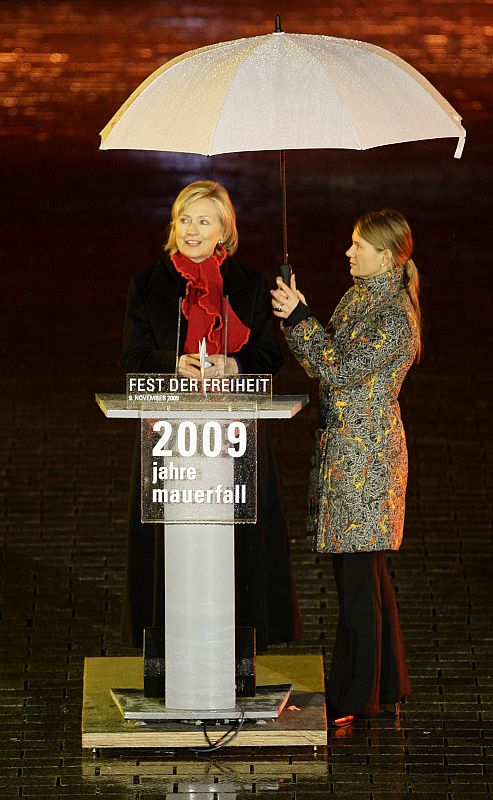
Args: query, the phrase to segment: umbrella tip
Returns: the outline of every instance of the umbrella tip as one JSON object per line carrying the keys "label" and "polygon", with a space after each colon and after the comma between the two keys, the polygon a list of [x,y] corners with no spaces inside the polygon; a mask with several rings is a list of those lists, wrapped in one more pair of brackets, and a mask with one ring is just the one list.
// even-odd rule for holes
{"label": "umbrella tip", "polygon": [[283,32],[281,26],[281,24],[280,15],[276,15],[275,24],[275,31],[273,32],[278,33]]}

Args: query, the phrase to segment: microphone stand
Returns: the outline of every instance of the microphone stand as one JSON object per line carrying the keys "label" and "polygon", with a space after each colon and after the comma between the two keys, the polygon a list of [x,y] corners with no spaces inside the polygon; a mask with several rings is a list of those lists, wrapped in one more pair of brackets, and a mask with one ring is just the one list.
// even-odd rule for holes
{"label": "microphone stand", "polygon": [[178,312],[177,331],[176,344],[175,367],[175,377],[177,377],[178,373],[179,352],[180,342],[181,318],[182,310],[182,299],[181,295],[178,300]]}
{"label": "microphone stand", "polygon": [[224,361],[223,378],[226,373],[226,364],[228,349],[228,333],[229,311],[229,294],[226,294],[225,298],[226,302],[225,312],[224,329]]}

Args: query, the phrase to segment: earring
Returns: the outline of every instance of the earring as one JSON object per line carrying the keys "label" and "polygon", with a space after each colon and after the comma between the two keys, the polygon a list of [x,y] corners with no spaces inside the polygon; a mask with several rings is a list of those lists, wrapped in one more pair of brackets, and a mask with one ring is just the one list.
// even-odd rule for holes
{"label": "earring", "polygon": [[223,244],[223,239],[221,238],[218,239],[218,244]]}

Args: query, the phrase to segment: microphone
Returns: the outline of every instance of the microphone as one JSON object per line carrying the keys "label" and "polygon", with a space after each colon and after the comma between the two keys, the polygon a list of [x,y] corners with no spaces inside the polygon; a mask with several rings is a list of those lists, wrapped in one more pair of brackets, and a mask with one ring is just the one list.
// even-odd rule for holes
{"label": "microphone", "polygon": [[175,376],[177,376],[178,372],[179,353],[180,341],[181,317],[182,311],[182,299],[181,295],[178,300],[178,310],[177,331],[176,342],[175,365]]}
{"label": "microphone", "polygon": [[226,362],[228,351],[228,332],[229,310],[229,294],[226,294],[225,298],[226,300],[225,314],[224,327],[224,356],[225,360],[224,365],[224,374],[226,371]]}

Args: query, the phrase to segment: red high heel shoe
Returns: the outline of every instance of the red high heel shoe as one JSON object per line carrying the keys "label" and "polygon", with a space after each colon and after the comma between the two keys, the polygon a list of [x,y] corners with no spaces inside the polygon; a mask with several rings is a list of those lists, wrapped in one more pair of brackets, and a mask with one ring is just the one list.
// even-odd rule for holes
{"label": "red high heel shoe", "polygon": [[351,714],[347,714],[336,718],[328,718],[328,727],[333,728],[338,728],[345,727],[351,724],[355,721],[355,715]]}

